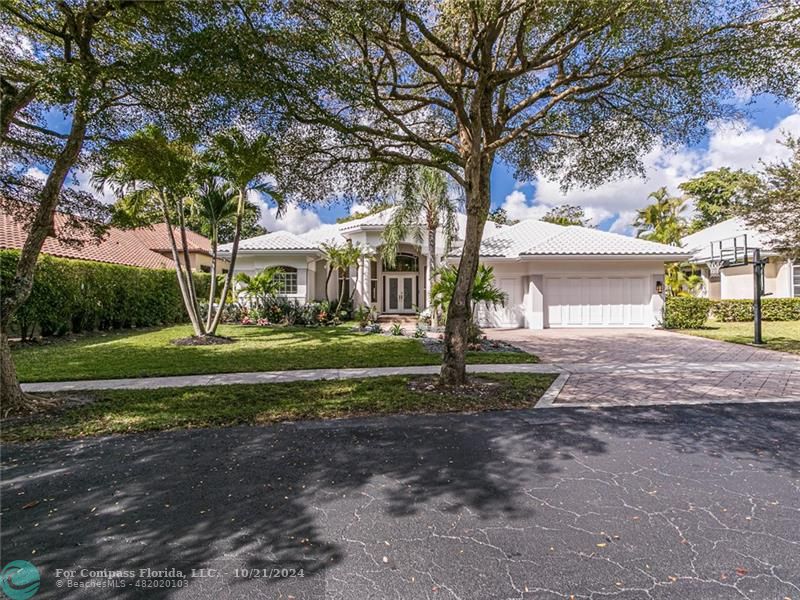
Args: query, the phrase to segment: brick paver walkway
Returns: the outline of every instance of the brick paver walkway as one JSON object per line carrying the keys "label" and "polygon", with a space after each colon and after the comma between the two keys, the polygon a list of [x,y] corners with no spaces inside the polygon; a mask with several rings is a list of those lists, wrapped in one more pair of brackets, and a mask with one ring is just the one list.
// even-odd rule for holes
{"label": "brick paver walkway", "polygon": [[492,330],[489,336],[510,342],[539,356],[545,364],[556,364],[569,375],[555,400],[555,404],[648,404],[733,401],[739,400],[800,399],[800,357],[767,349],[700,338],[658,330],[558,329],[536,331],[518,330]]}

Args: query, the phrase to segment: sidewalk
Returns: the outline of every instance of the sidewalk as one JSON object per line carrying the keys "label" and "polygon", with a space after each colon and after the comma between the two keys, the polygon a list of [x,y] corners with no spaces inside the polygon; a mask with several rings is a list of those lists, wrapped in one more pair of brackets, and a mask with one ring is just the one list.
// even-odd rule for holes
{"label": "sidewalk", "polygon": [[[278,383],[305,381],[364,378],[398,375],[434,375],[441,369],[438,365],[423,366],[275,371],[140,378],[28,383],[21,385],[24,391],[35,393],[112,389],[129,389],[134,390],[176,387],[220,385]],[[466,366],[469,373],[532,373],[575,374],[651,375],[693,373],[735,373],[754,368],[752,364],[735,362],[723,363],[681,363],[677,362],[651,363],[623,363],[617,364],[575,363],[499,364],[479,364]],[[762,362],[757,365],[760,370],[787,372],[797,369],[797,365],[783,362],[768,363]]]}

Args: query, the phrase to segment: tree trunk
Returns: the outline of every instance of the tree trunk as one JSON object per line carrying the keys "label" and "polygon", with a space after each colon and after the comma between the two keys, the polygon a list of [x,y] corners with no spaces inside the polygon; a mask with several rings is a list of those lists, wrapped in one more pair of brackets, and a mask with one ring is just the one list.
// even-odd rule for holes
{"label": "tree trunk", "polygon": [[215,335],[217,329],[227,300],[227,295],[232,283],[240,239],[243,218],[246,200],[247,188],[243,187],[239,189],[239,198],[236,217],[234,234],[232,242],[231,257],[227,275],[221,293],[219,306],[214,316],[214,318],[208,331],[209,335]]}
{"label": "tree trunk", "polygon": [[465,238],[458,269],[454,293],[448,308],[445,330],[443,361],[440,377],[442,383],[446,385],[463,385],[466,381],[466,370],[465,357],[468,340],[468,325],[472,314],[470,297],[479,262],[480,247],[484,226],[490,206],[490,180],[493,158],[479,155],[468,160],[465,169],[466,191],[466,208],[467,216]]}
{"label": "tree trunk", "polygon": [[21,250],[13,282],[4,289],[0,306],[0,335],[3,339],[0,349],[1,376],[0,383],[0,412],[5,413],[30,410],[34,407],[33,397],[24,394],[18,383],[8,341],[9,328],[13,315],[29,297],[32,289],[37,260],[46,238],[53,233],[54,215],[67,174],[77,161],[85,138],[89,111],[89,91],[95,80],[91,77],[81,88],[75,105],[68,139],[58,155],[38,197],[39,202],[26,239]]}
{"label": "tree trunk", "polygon": [[194,305],[191,299],[182,270],[180,258],[169,212],[167,197],[161,192],[161,196],[162,208],[174,263],[179,287],[184,304],[194,331],[194,335],[201,336],[205,333]]}
{"label": "tree trunk", "polygon": [[216,267],[217,261],[217,250],[218,228],[216,224],[212,223],[211,239],[212,257],[212,263],[210,273],[210,286],[208,306],[206,322],[206,331],[210,330],[213,318],[213,307],[216,294],[216,281],[217,271]]}
{"label": "tree trunk", "polygon": [[438,311],[433,305],[433,297],[432,290],[435,280],[436,256],[436,229],[428,229],[428,279],[427,283],[428,289],[428,307],[431,317],[431,327],[434,328],[438,327]]}
{"label": "tree trunk", "polygon": [[[184,208],[183,200],[179,197],[176,202],[178,210],[179,220],[179,229],[181,237],[182,251],[185,268],[185,274],[187,289],[189,293],[189,297],[198,320],[202,324],[202,320],[199,314],[199,309],[192,270],[190,253],[188,247],[188,241],[186,231]],[[202,332],[205,333],[205,327]]]}
{"label": "tree trunk", "polygon": [[329,266],[325,282],[325,298],[326,302],[330,303],[328,290],[329,288],[329,282],[333,272],[333,268]]}

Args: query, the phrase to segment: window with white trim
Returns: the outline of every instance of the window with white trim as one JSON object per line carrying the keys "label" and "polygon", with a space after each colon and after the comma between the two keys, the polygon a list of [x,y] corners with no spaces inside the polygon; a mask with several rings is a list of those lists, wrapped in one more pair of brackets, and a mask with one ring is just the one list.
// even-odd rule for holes
{"label": "window with white trim", "polygon": [[794,297],[800,298],[800,262],[796,261],[792,264],[792,269],[793,293]]}
{"label": "window with white trim", "polygon": [[278,284],[278,295],[293,295],[297,294],[298,286],[298,278],[297,269],[293,267],[282,266],[280,272],[276,273],[275,279]]}

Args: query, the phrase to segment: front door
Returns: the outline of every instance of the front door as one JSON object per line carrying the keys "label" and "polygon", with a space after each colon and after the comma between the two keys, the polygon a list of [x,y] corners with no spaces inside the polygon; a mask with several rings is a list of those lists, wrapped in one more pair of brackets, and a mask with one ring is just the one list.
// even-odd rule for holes
{"label": "front door", "polygon": [[386,306],[387,312],[394,313],[413,313],[416,296],[416,276],[410,275],[390,275],[386,277]]}

